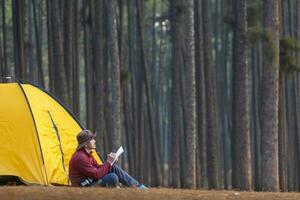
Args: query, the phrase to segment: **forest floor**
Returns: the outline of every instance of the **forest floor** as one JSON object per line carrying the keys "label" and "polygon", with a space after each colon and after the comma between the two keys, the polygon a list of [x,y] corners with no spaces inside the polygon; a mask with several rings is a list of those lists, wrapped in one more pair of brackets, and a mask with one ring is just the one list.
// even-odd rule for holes
{"label": "forest floor", "polygon": [[122,189],[92,188],[83,188],[61,187],[25,186],[2,186],[0,189],[0,200],[76,200],[82,199],[93,200],[156,200],[160,199],[173,200],[241,200],[286,200],[300,200],[300,193],[283,193],[249,192],[232,191],[192,190],[156,188],[152,188],[148,190],[128,189]]}

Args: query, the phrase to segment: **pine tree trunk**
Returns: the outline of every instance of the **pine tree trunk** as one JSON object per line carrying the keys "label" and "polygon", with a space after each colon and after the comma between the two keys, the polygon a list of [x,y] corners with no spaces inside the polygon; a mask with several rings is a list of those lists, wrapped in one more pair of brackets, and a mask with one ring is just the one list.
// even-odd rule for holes
{"label": "pine tree trunk", "polygon": [[97,13],[97,17],[95,17],[95,35],[98,37],[95,37],[94,50],[94,69],[95,79],[94,106],[95,104],[94,111],[93,116],[94,114],[94,121],[95,129],[98,133],[97,138],[97,143],[100,148],[104,150],[104,137],[107,133],[104,115],[104,97],[108,94],[105,94],[104,89],[104,74],[103,65],[104,37],[103,24],[104,14],[103,16],[104,6],[103,1],[95,1],[95,13]]}
{"label": "pine tree trunk", "polygon": [[92,19],[91,2],[92,1],[88,0],[87,1],[83,1],[83,5],[84,33],[84,48],[85,76],[85,80],[86,102],[86,115],[87,127],[89,127],[89,129],[94,129],[95,125],[94,124],[94,88],[94,72],[92,58],[93,60],[92,53],[92,36],[93,30]]}
{"label": "pine tree trunk", "polygon": [[49,83],[49,88],[51,93],[54,93],[54,74],[53,57],[53,47],[52,30],[51,13],[50,0],[48,0],[46,1],[47,19],[47,31],[48,49],[48,65]]}
{"label": "pine tree trunk", "polygon": [[146,57],[144,37],[143,28],[143,14],[141,4],[142,3],[137,0],[137,9],[138,7],[137,13],[138,17],[137,17],[140,47],[141,53],[142,75],[142,79],[145,86],[145,89],[147,101],[147,112],[149,120],[149,128],[152,145],[152,159],[154,167],[153,166],[155,185],[157,186],[161,184],[161,174],[160,163],[158,152],[157,135],[155,127],[153,112],[152,103],[152,98],[151,98],[148,74],[148,70]]}
{"label": "pine tree trunk", "polygon": [[195,1],[195,59],[196,95],[196,100],[197,122],[198,126],[197,133],[198,138],[197,149],[197,156],[198,162],[196,162],[197,168],[197,187],[207,188],[207,153],[206,144],[207,140],[206,137],[207,123],[206,119],[207,113],[206,114],[205,87],[204,62],[203,51],[203,35],[202,22],[203,24],[202,15],[202,5],[200,1]]}
{"label": "pine tree trunk", "polygon": [[259,47],[252,50],[253,57],[252,60],[253,60],[252,67],[252,78],[253,82],[252,95],[252,106],[253,132],[253,138],[254,136],[253,143],[253,149],[254,171],[253,175],[254,181],[254,189],[256,190],[260,190],[261,186],[260,182],[261,172],[261,163],[260,165],[261,159],[261,144],[260,146],[261,139],[260,141],[261,133],[260,125],[259,104],[259,99],[260,89],[259,91],[261,77],[260,79],[260,68],[261,70],[260,60],[261,56],[260,55],[260,47]]}
{"label": "pine tree trunk", "polygon": [[3,53],[3,71],[2,75],[3,77],[8,76],[8,72],[7,59],[7,46],[6,29],[6,16],[5,7],[6,3],[5,5],[5,0],[2,0],[1,3],[2,19],[2,37]]}
{"label": "pine tree trunk", "polygon": [[181,129],[180,111],[181,107],[180,96],[180,55],[181,57],[180,48],[180,34],[181,20],[182,16],[181,15],[180,10],[182,6],[179,0],[175,1],[172,1],[170,6],[171,18],[172,54],[172,89],[171,108],[172,106],[171,113],[172,111],[171,118],[171,122],[172,130],[170,155],[172,155],[170,165],[172,181],[172,186],[176,188],[180,187],[180,152],[179,137]]}
{"label": "pine tree trunk", "polygon": [[14,50],[15,70],[16,78],[24,80],[26,80],[27,76],[26,68],[26,59],[25,54],[26,56],[25,47],[25,1],[23,0],[13,0],[12,3],[13,26],[14,42]]}
{"label": "pine tree trunk", "polygon": [[[297,74],[296,81],[295,85],[296,83],[296,99],[295,97],[296,105],[296,139],[297,144],[298,156],[297,160],[298,162],[298,167],[300,164],[300,146],[299,148],[300,140],[300,99],[300,77],[298,72]],[[297,12],[296,19],[296,23],[295,30],[296,34],[295,34],[298,41],[300,40],[300,0],[296,0],[296,8]],[[297,58],[296,63],[298,66],[300,63],[300,61],[299,52],[297,52],[296,55]],[[300,181],[300,172],[298,172],[298,178]],[[298,185],[298,192],[300,189],[300,185]]]}
{"label": "pine tree trunk", "polygon": [[[111,77],[109,71],[110,60],[109,51],[108,49],[110,48],[108,39],[110,33],[108,19],[109,15],[107,7],[108,1],[104,1],[104,12],[103,10],[104,18],[104,38],[107,38],[102,42],[104,42],[103,63],[103,81],[104,93],[107,95],[104,95],[104,115],[106,127],[107,132],[112,130],[111,110],[110,101],[110,86],[109,81]],[[105,134],[107,135],[104,135],[104,147],[106,152],[108,153],[112,151],[111,146],[111,138],[110,140],[111,135],[109,134]]]}
{"label": "pine tree trunk", "polygon": [[121,99],[120,76],[120,62],[119,58],[118,39],[117,33],[116,18],[114,5],[114,1],[112,0],[108,2],[108,8],[109,18],[108,16],[109,23],[108,21],[109,27],[109,39],[108,39],[110,48],[110,52],[112,68],[112,114],[112,127],[111,133],[112,149],[117,149],[121,144]]}
{"label": "pine tree trunk", "polygon": [[37,72],[37,68],[36,63],[34,57],[34,48],[36,45],[35,43],[34,45],[33,23],[33,19],[32,12],[33,14],[32,7],[30,4],[27,6],[26,7],[26,12],[28,13],[27,17],[28,21],[28,26],[26,26],[27,32],[28,32],[27,41],[27,49],[26,53],[27,61],[26,66],[28,66],[28,80],[32,82],[36,82],[38,73]]}
{"label": "pine tree trunk", "polygon": [[64,63],[63,48],[63,37],[62,32],[61,17],[59,11],[60,7],[59,6],[59,2],[58,0],[54,0],[50,2],[49,3],[50,8],[51,32],[51,36],[50,34],[52,44],[51,48],[53,57],[53,77],[51,77],[53,82],[53,87],[54,94],[63,102],[67,104],[65,105],[69,105],[67,88],[66,81],[65,67]]}
{"label": "pine tree trunk", "polygon": [[232,42],[229,38],[230,32],[228,28],[224,28],[224,32],[222,38],[222,55],[221,57],[222,63],[229,63],[223,65],[220,70],[221,75],[219,82],[221,92],[219,92],[220,96],[218,96],[221,102],[220,104],[220,111],[222,114],[222,118],[221,118],[223,126],[223,131],[222,138],[223,148],[222,148],[224,156],[223,158],[224,172],[224,189],[231,189],[232,183],[232,165],[231,148],[232,144],[230,144],[231,124],[231,115],[232,111],[231,94],[232,93],[231,88],[231,73],[228,73],[228,71],[231,71],[232,67],[230,64],[230,60],[228,55],[228,51],[232,49]]}
{"label": "pine tree trunk", "polygon": [[42,54],[43,56],[41,40],[43,32],[42,30],[42,26],[38,26],[38,22],[37,9],[36,0],[32,0],[33,9],[34,19],[34,27],[35,35],[36,51],[38,76],[38,83],[43,87],[45,87],[44,78],[43,68],[42,67],[43,65]]}
{"label": "pine tree trunk", "polygon": [[72,88],[72,93],[73,105],[72,109],[74,114],[79,118],[80,106],[80,93],[79,84],[80,80],[79,63],[79,57],[80,55],[78,51],[79,37],[79,25],[78,11],[77,13],[78,7],[78,1],[75,1],[73,5],[71,6],[74,6],[74,24],[73,29],[74,35],[73,46],[74,52],[72,58],[73,67],[71,65],[73,73],[72,80],[73,87]]}
{"label": "pine tree trunk", "polygon": [[220,188],[220,176],[219,143],[218,131],[217,114],[216,92],[215,71],[213,63],[212,65],[212,60],[211,37],[210,28],[209,9],[208,0],[203,0],[202,3],[203,28],[203,44],[204,56],[205,76],[206,93],[207,121],[207,146],[208,172],[208,176],[209,188],[213,188],[218,189]]}
{"label": "pine tree trunk", "polygon": [[284,74],[280,69],[279,74],[279,88],[280,86],[279,93],[279,100],[278,111],[279,123],[278,128],[279,136],[278,134],[279,140],[279,171],[280,189],[283,191],[288,191],[288,185],[289,187],[288,180],[288,135],[289,131],[287,127],[287,120],[285,92],[285,79]]}
{"label": "pine tree trunk", "polygon": [[279,20],[278,18],[279,0],[264,0],[264,26],[265,34],[267,34],[267,41],[264,41],[263,46],[264,59],[263,66],[262,93],[261,121],[262,135],[262,164],[262,190],[267,191],[279,191],[278,152],[278,111],[279,89]]}
{"label": "pine tree trunk", "polygon": [[[124,63],[125,62],[124,49],[124,32],[123,28],[124,24],[124,2],[122,1],[118,1],[118,14],[117,21],[118,41],[119,56],[120,64],[120,77],[121,101],[121,109],[121,117],[120,115],[121,120],[121,124],[125,124],[125,104],[126,104],[124,95],[125,93],[125,88],[124,88],[128,80],[127,74]],[[125,159],[121,160],[120,165],[125,168]],[[126,129],[122,128],[121,131],[122,129],[121,135],[125,136],[125,134]],[[122,137],[122,143],[127,142],[125,138],[126,137]]]}
{"label": "pine tree trunk", "polygon": [[247,24],[247,4],[246,0],[236,0],[235,3],[236,21],[234,33],[234,53],[233,57],[234,61],[234,65],[233,88],[233,130],[234,138],[233,136],[234,151],[233,153],[235,154],[233,162],[234,169],[233,173],[233,177],[235,185],[233,185],[234,188],[238,188],[242,190],[252,190],[251,159],[251,154],[250,150],[251,146],[250,139],[250,123],[248,85],[248,75],[247,46],[246,42]]}
{"label": "pine tree trunk", "polygon": [[187,83],[186,87],[187,91],[186,96],[187,101],[186,105],[187,117],[186,123],[187,137],[186,143],[187,141],[187,164],[186,162],[187,168],[187,178],[186,183],[187,188],[195,188],[196,186],[196,127],[196,115],[195,80],[195,53],[194,30],[194,0],[189,0],[185,3],[187,3],[187,29],[186,42],[187,49],[186,53],[187,69]]}
{"label": "pine tree trunk", "polygon": [[64,43],[64,61],[66,73],[66,77],[67,93],[69,100],[70,98],[69,105],[70,109],[74,108],[73,107],[73,97],[72,99],[73,93],[72,95],[73,89],[73,68],[74,64],[75,64],[73,59],[74,55],[74,44],[76,40],[75,41],[74,28],[75,24],[74,23],[74,7],[75,1],[73,0],[67,0],[69,1],[64,1],[63,9],[64,9],[63,27]]}
{"label": "pine tree trunk", "polygon": [[137,91],[136,86],[136,77],[134,61],[133,57],[134,53],[133,37],[134,33],[132,26],[132,21],[134,20],[133,11],[132,0],[127,0],[128,30],[128,56],[129,70],[132,76],[129,90],[131,90],[130,101],[130,113],[132,121],[131,126],[132,124],[132,129],[130,130],[131,134],[129,138],[132,142],[132,147],[128,150],[130,151],[129,156],[130,168],[133,172],[134,173],[130,173],[136,177],[137,177],[138,171],[138,159],[134,159],[134,157],[137,158],[138,152],[138,146],[137,142],[138,132],[137,133],[138,128],[137,121],[138,121],[137,116],[137,99],[136,95]]}

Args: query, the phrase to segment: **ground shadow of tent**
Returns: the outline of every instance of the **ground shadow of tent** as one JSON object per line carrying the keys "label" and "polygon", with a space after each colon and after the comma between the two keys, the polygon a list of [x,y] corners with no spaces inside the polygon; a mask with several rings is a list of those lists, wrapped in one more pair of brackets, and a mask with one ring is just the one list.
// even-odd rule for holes
{"label": "ground shadow of tent", "polygon": [[[29,83],[0,83],[0,171],[0,176],[16,176],[26,184],[56,185],[69,185],[68,174],[68,167],[69,161],[77,146],[76,137],[77,133],[83,129],[81,125],[61,103],[49,93]],[[101,163],[100,159],[96,153],[94,157]]]}

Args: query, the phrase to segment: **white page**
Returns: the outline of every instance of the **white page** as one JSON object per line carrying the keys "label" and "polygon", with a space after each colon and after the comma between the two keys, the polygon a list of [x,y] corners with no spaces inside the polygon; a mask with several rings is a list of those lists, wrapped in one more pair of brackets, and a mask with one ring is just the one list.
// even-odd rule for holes
{"label": "white page", "polygon": [[115,157],[112,163],[113,164],[124,151],[123,147],[122,146],[120,147],[119,148],[116,153]]}

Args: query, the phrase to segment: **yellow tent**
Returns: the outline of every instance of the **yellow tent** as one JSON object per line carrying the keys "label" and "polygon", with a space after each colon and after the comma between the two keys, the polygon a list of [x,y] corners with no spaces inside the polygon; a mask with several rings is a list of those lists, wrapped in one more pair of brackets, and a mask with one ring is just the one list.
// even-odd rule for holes
{"label": "yellow tent", "polygon": [[[68,174],[68,167],[69,161],[77,146],[76,135],[83,129],[80,125],[74,118],[53,96],[37,87],[30,84],[10,83],[1,83],[0,88],[0,176],[5,175],[16,176],[23,182],[27,184],[54,185],[69,185]],[[97,153],[95,158],[101,163]]]}

